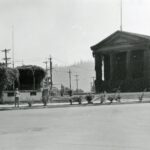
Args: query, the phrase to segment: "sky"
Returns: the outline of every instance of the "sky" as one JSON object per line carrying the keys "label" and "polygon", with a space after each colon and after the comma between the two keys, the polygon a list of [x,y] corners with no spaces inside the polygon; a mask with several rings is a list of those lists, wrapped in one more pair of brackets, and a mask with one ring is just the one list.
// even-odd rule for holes
{"label": "sky", "polygon": [[[14,42],[15,66],[21,65],[23,62],[25,65],[29,64],[33,64],[37,65],[44,66],[43,61],[47,60],[47,58],[51,56],[53,59],[54,64],[63,65],[68,65],[72,64],[81,60],[85,61],[89,60],[94,61],[90,47],[95,44],[99,42],[106,37],[120,28],[120,0],[0,0],[0,51],[6,48],[11,49]],[[150,0],[122,0],[123,6],[123,30],[126,31],[150,35]],[[4,53],[0,52],[0,61],[3,62]],[[12,40],[12,25],[14,29],[14,40]],[[12,51],[8,52],[8,57],[12,57]]]}

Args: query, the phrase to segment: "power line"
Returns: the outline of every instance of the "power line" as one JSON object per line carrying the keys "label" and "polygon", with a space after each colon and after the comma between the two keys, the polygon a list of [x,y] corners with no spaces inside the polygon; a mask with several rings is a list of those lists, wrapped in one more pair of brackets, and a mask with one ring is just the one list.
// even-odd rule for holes
{"label": "power line", "polygon": [[14,62],[18,63],[22,63],[22,65],[24,65],[24,61],[22,60],[15,60]]}

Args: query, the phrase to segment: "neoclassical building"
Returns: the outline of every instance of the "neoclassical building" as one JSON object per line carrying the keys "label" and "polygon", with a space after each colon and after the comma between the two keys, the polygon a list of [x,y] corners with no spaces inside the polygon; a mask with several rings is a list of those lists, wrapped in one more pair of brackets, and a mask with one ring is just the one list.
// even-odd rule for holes
{"label": "neoclassical building", "polygon": [[95,59],[95,64],[96,78],[95,82],[96,92],[98,93],[104,91],[112,92],[119,88],[122,92],[129,92],[142,91],[145,89],[150,90],[150,36],[132,33],[121,31],[116,31],[116,32],[112,34],[97,44],[91,47],[92,52]]}

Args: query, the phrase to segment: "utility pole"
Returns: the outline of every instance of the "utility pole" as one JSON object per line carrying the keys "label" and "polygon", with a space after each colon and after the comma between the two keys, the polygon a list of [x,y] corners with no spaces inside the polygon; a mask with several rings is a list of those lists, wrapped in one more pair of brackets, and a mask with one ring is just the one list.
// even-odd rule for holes
{"label": "utility pole", "polygon": [[0,50],[5,53],[5,58],[3,58],[5,61],[5,66],[8,67],[8,64],[11,64],[7,62],[9,61],[7,60],[11,59],[7,57],[7,53],[11,50],[9,49],[3,49],[5,50]]}
{"label": "utility pole", "polygon": [[72,96],[71,83],[71,73],[72,73],[70,69],[69,70],[68,74],[69,72],[69,84],[70,88],[69,95]]}
{"label": "utility pole", "polygon": [[78,94],[78,80],[79,82],[78,76],[80,75],[75,75],[76,79],[75,78],[76,82],[76,90]]}
{"label": "utility pole", "polygon": [[52,77],[52,68],[53,70],[52,65],[52,58],[50,56],[49,60],[50,66],[50,84],[51,86],[50,87],[52,91],[53,82]]}
{"label": "utility pole", "polygon": [[69,72],[69,81],[70,91],[71,89],[71,73],[72,73],[70,69],[69,70],[68,74]]}
{"label": "utility pole", "polygon": [[45,68],[46,72],[46,79],[45,77],[46,81],[46,87],[48,84],[48,74],[47,76],[48,72],[47,73],[48,69],[48,66],[47,68],[48,64],[48,61],[44,61],[46,62],[42,62],[46,64],[46,70]]}

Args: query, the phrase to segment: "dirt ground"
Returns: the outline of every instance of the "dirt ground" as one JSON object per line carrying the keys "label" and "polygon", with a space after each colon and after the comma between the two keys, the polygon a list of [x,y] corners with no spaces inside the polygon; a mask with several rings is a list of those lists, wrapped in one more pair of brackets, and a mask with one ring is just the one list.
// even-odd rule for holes
{"label": "dirt ground", "polygon": [[30,109],[26,110],[22,110],[0,111],[0,150],[150,150],[150,103],[143,103],[141,104],[110,105],[92,106],[77,107],[55,108]]}

